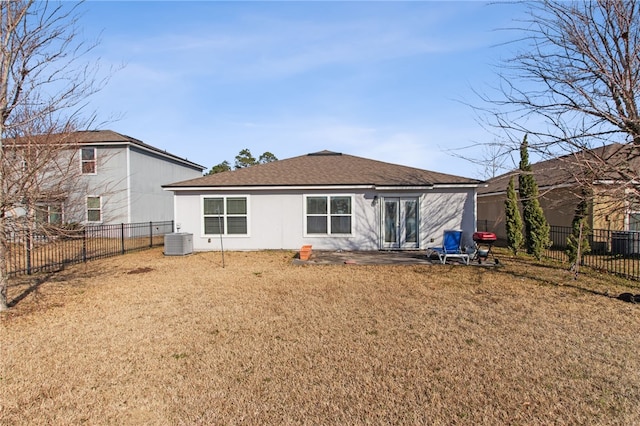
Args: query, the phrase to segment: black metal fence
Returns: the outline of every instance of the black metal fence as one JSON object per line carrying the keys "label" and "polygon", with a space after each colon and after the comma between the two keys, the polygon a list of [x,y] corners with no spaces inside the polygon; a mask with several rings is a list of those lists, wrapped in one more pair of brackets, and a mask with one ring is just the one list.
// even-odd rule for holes
{"label": "black metal fence", "polygon": [[[597,270],[614,274],[633,280],[640,280],[640,231],[616,231],[596,229],[588,233],[589,251],[582,256],[581,265]],[[550,237],[553,243],[551,247],[544,252],[544,256],[565,264],[569,267],[569,258],[567,254],[567,239],[572,231],[571,227],[559,226],[550,226]],[[499,235],[504,235],[504,231],[497,233],[494,222],[483,220],[477,223],[479,231],[495,232]],[[505,241],[500,241],[505,245]]]}
{"label": "black metal fence", "polygon": [[[640,233],[635,231],[616,231],[596,229],[588,233],[589,251],[582,256],[581,265],[611,273],[634,280],[640,280]],[[567,245],[567,239],[572,230],[568,227],[551,226],[550,234],[553,244],[544,254],[548,258],[568,264]]]}
{"label": "black metal fence", "polygon": [[10,240],[9,249],[6,258],[8,276],[28,274],[59,269],[65,265],[84,262],[89,260],[113,256],[164,244],[164,235],[173,232],[174,221],[164,221],[127,224],[86,226],[76,230],[68,230],[50,235],[46,234],[37,234],[28,230],[12,233]]}

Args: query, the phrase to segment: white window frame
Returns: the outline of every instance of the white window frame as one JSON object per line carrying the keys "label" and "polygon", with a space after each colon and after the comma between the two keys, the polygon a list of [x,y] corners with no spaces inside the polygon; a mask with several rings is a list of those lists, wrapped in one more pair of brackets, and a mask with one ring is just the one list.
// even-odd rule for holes
{"label": "white window frame", "polygon": [[[303,197],[303,215],[304,237],[317,237],[321,238],[325,237],[338,238],[349,238],[354,236],[355,216],[354,212],[355,206],[353,194],[326,194],[305,194]],[[308,225],[307,218],[310,216],[314,216],[319,217],[326,216],[327,224],[327,233],[312,233],[308,232]],[[319,198],[323,197],[327,199],[327,214],[310,214],[307,212],[308,202],[307,203],[308,198]],[[350,233],[333,233],[331,227],[331,217],[341,217],[346,216],[350,217]],[[331,198],[350,198],[350,213],[331,213]]]}
{"label": "white window frame", "polygon": [[[213,195],[202,195],[200,202],[201,234],[206,237],[220,237],[221,234],[207,234],[205,230],[205,217],[216,217],[221,216],[224,223],[224,233],[221,235],[226,238],[245,238],[250,237],[250,196],[246,194],[227,194],[225,195],[219,194]],[[220,215],[205,215],[204,210],[205,199],[222,199],[225,211]],[[227,219],[231,217],[246,217],[246,234],[232,234],[228,233],[229,228]],[[244,198],[246,201],[246,214],[227,214],[227,199]]]}
{"label": "white window frame", "polygon": [[632,231],[632,216],[640,215],[640,211],[636,210],[632,210],[628,212],[626,216],[626,230],[628,231]]}
{"label": "white window frame", "polygon": [[[103,221],[103,201],[101,196],[95,195],[88,195],[85,200],[86,206],[85,212],[86,216],[86,222],[89,223],[102,223]],[[98,221],[93,221],[89,220],[89,210],[94,210],[99,210],[100,216],[100,220]],[[92,208],[90,209],[89,206],[89,199],[92,198],[96,198],[100,201],[100,205],[99,209]]]}
{"label": "white window frame", "polygon": [[[63,203],[47,202],[43,202],[39,203],[36,203],[36,210],[40,212],[43,216],[46,212],[46,220],[39,223],[50,225],[48,224],[52,224],[59,225],[64,223],[64,207]],[[52,214],[56,214],[57,212],[60,216],[60,222],[52,222],[51,220]],[[36,217],[37,219],[38,212],[36,212]]]}
{"label": "white window frame", "polygon": [[629,191],[626,191],[627,197],[625,201],[626,205],[624,220],[624,227],[625,231],[632,231],[632,216],[640,215],[640,201],[635,199],[635,197],[629,195]]}
{"label": "white window frame", "polygon": [[[97,148],[93,147],[80,147],[80,166],[81,174],[86,175],[97,175]],[[84,150],[93,150],[93,160],[84,160],[82,155]],[[84,167],[85,163],[89,164],[93,163],[93,172],[85,172]]]}

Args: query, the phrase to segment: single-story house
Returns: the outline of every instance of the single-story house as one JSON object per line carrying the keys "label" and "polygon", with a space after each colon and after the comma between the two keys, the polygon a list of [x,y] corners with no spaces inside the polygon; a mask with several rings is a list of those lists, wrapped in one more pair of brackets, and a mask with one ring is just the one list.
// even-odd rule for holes
{"label": "single-story house", "polygon": [[393,164],[330,151],[322,151],[305,155],[206,176],[162,186],[165,190],[174,192],[176,232],[193,234],[193,250],[224,250],[297,249],[304,245],[312,245],[313,249],[338,250],[422,249],[441,244],[444,229],[463,229],[466,244],[472,245],[471,237],[476,225],[476,191],[483,181]]}

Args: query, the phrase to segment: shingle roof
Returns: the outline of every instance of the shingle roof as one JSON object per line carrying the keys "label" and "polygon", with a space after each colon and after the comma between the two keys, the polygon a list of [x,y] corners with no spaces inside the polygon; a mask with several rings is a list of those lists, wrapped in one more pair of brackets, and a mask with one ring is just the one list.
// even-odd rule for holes
{"label": "shingle roof", "polygon": [[481,181],[458,176],[440,173],[399,165],[328,151],[318,152],[240,169],[205,176],[200,178],[179,182],[164,186],[165,188],[174,189],[193,187],[204,188],[208,187],[277,186],[303,186],[362,185],[385,186],[410,186],[457,185],[480,185]]}
{"label": "shingle roof", "polygon": [[[532,170],[539,188],[548,188],[563,185],[575,185],[586,180],[592,182],[596,180],[619,179],[611,173],[616,164],[628,164],[632,166],[640,166],[640,158],[629,156],[629,145],[614,143],[589,150],[585,150],[551,159],[532,164]],[[487,195],[506,191],[511,176],[515,176],[516,190],[518,186],[517,177],[520,171],[517,169],[486,181],[487,186],[478,190],[478,195]]]}
{"label": "shingle roof", "polygon": [[205,170],[205,167],[189,160],[170,153],[145,143],[138,139],[109,130],[95,130],[91,131],[79,131],[74,133],[78,136],[76,142],[83,144],[98,144],[121,143],[126,143],[136,145],[146,150],[154,152],[163,156],[173,158],[173,159],[183,163],[187,163],[193,167],[201,170]]}
{"label": "shingle roof", "polygon": [[[157,154],[174,160],[187,165],[195,169],[204,170],[205,167],[189,160],[170,153],[145,143],[138,139],[110,130],[90,130],[86,131],[77,131],[69,133],[60,134],[42,135],[29,138],[34,143],[70,145],[74,144],[93,145],[99,145],[128,144],[135,145],[147,151],[155,152]],[[21,138],[12,140],[17,145],[24,144]]]}

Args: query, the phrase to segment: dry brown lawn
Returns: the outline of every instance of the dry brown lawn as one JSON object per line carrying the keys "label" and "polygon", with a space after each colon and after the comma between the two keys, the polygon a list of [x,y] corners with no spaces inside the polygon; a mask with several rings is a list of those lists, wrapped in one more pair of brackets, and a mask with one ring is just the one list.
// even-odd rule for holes
{"label": "dry brown lawn", "polygon": [[640,305],[628,304],[600,293],[640,292],[640,288],[606,277],[584,275],[576,283],[567,272],[551,267],[539,267],[520,260],[505,260],[503,269],[441,265],[368,266],[354,265],[295,266],[291,262],[294,252],[226,253],[226,268],[222,268],[219,253],[199,253],[184,257],[164,257],[160,248],[71,267],[55,275],[34,277],[39,281],[15,281],[8,294],[16,305],[1,317],[0,424],[569,424],[640,424]]}

